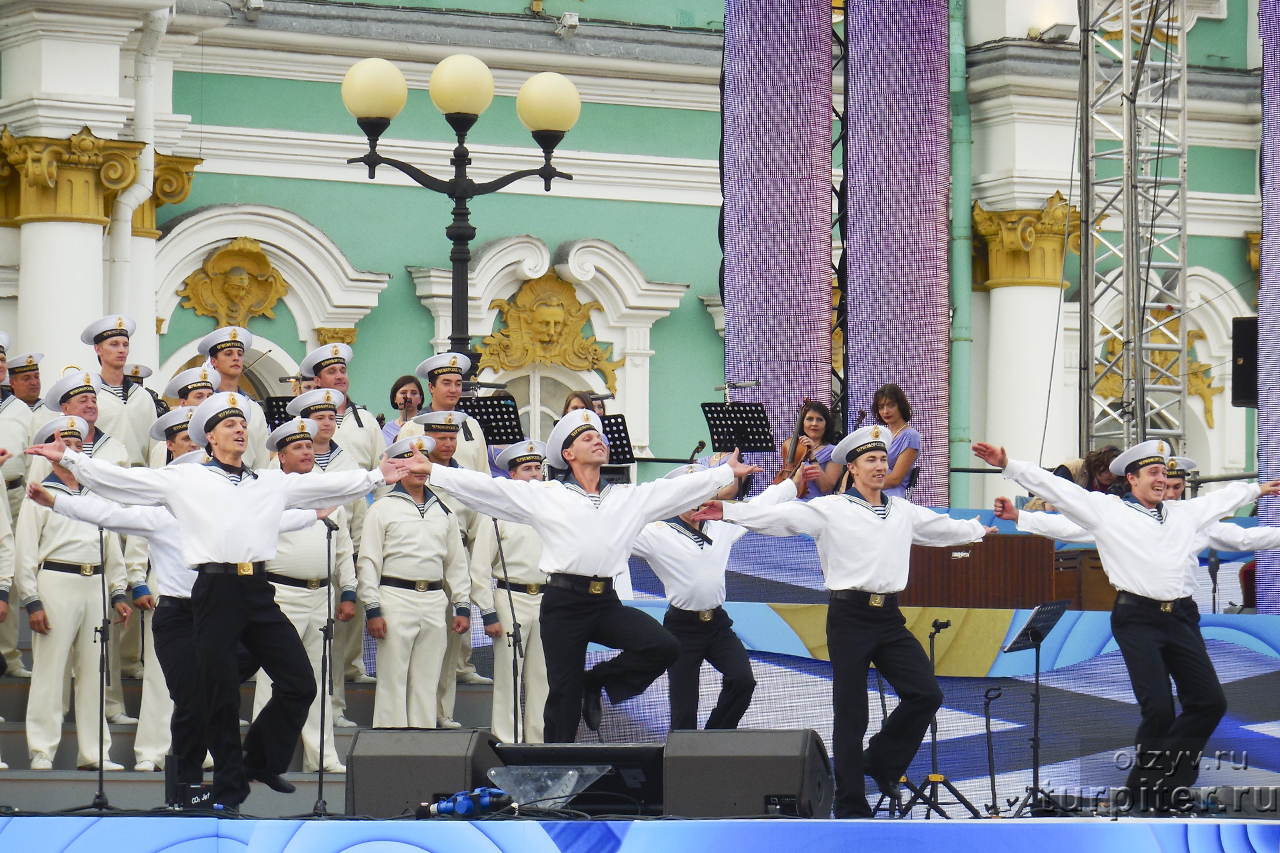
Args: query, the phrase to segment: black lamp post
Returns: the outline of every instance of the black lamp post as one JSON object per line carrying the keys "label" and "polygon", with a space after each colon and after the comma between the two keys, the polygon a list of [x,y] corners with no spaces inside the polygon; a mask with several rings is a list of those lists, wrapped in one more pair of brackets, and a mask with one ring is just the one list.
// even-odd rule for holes
{"label": "black lamp post", "polygon": [[567,78],[553,72],[538,73],[525,82],[517,96],[517,114],[543,152],[544,162],[540,168],[517,171],[479,185],[467,175],[471,162],[465,136],[492,101],[494,87],[491,72],[478,58],[459,53],[438,63],[428,83],[431,98],[455,132],[457,143],[450,162],[454,169],[453,179],[441,180],[405,162],[381,156],[377,151],[377,142],[407,101],[407,83],[398,68],[383,59],[366,59],[351,67],[344,79],[342,89],[343,102],[369,140],[369,150],[364,156],[349,159],[347,163],[364,163],[372,180],[379,164],[394,167],[424,187],[453,199],[453,220],[444,232],[453,245],[450,255],[452,266],[450,351],[470,354],[468,309],[470,242],[477,233],[470,221],[469,199],[497,191],[522,178],[538,176],[549,193],[553,178],[573,179],[552,165],[553,151],[579,117],[581,103],[576,89]]}

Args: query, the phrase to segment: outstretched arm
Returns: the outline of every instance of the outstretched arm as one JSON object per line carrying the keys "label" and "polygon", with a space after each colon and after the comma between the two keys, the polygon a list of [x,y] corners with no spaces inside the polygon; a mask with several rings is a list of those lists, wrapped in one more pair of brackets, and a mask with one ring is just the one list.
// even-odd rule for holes
{"label": "outstretched arm", "polygon": [[540,504],[544,505],[548,486],[537,482],[497,478],[464,468],[452,468],[441,465],[431,465],[429,485],[450,493],[465,505],[481,513],[501,519],[531,525],[536,510]]}
{"label": "outstretched arm", "polygon": [[1192,513],[1193,522],[1200,530],[1233,513],[1238,509],[1256,500],[1263,494],[1274,494],[1274,483],[1254,484],[1235,482],[1213,492],[1181,503],[1181,508]]}
{"label": "outstretched arm", "polygon": [[[101,497],[127,504],[140,505],[156,505],[166,503],[175,481],[173,476],[174,468],[152,469],[141,467],[126,468],[96,460],[76,451],[67,449],[58,453],[56,458],[46,453],[40,453],[70,471],[80,483]],[[39,448],[49,448],[55,445],[42,445],[28,449],[28,453]]]}
{"label": "outstretched arm", "polygon": [[771,536],[820,535],[827,522],[811,502],[792,501],[772,506],[757,505],[755,501],[744,503],[723,503],[720,510],[723,520],[739,525],[751,531]]}
{"label": "outstretched arm", "polygon": [[1017,528],[1021,531],[1060,541],[1086,544],[1096,542],[1093,534],[1058,513],[1019,511],[1017,519]]}
{"label": "outstretched arm", "polygon": [[1072,481],[1057,476],[1031,463],[1009,459],[1004,449],[983,443],[976,443],[973,447],[974,454],[996,467],[1003,468],[1005,477],[1048,501],[1074,522],[1086,528],[1095,526],[1101,519],[1101,502],[1107,499],[1100,493],[1091,493]]}
{"label": "outstretched arm", "polygon": [[711,498],[722,489],[735,481],[735,474],[728,464],[723,464],[703,472],[688,474],[672,479],[660,479],[637,487],[636,496],[644,501],[644,515],[646,523],[664,519],[694,508]]}
{"label": "outstretched arm", "polygon": [[937,547],[965,544],[981,540],[986,533],[994,528],[985,528],[978,519],[958,520],[924,507],[920,507],[905,501],[894,501],[894,511],[905,508],[912,514],[912,540],[914,544]]}
{"label": "outstretched arm", "polygon": [[1243,552],[1280,549],[1280,527],[1262,526],[1247,528],[1234,524],[1223,522],[1215,522],[1203,530],[1208,535],[1210,547],[1223,551],[1239,551]]}

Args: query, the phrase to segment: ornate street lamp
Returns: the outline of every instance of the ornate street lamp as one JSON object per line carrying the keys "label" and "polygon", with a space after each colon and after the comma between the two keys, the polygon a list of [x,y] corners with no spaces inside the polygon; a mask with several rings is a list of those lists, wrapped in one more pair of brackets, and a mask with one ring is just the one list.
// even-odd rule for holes
{"label": "ornate street lamp", "polygon": [[368,139],[369,152],[347,163],[365,163],[373,180],[377,165],[393,166],[422,186],[454,199],[453,220],[444,233],[454,243],[450,255],[452,270],[450,351],[468,353],[471,347],[467,312],[469,244],[477,232],[470,222],[469,200],[501,189],[525,177],[540,176],[548,193],[553,178],[573,179],[552,165],[553,151],[580,116],[581,102],[575,86],[564,76],[550,71],[533,75],[522,86],[515,100],[518,116],[544,154],[542,167],[518,171],[479,185],[470,179],[466,170],[471,162],[465,136],[492,101],[494,89],[492,74],[482,61],[465,53],[444,58],[433,71],[428,86],[431,99],[456,133],[457,143],[450,161],[455,173],[451,180],[438,179],[403,161],[383,157],[377,151],[378,140],[406,104],[408,89],[402,72],[388,61],[374,58],[363,60],[349,68],[341,86],[344,104]]}

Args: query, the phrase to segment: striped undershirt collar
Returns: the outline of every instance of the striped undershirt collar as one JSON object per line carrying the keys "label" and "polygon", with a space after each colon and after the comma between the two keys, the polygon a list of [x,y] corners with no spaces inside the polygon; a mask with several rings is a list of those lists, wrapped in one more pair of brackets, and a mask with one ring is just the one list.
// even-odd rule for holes
{"label": "striped undershirt collar", "polygon": [[1149,508],[1140,503],[1130,492],[1121,499],[1128,506],[1145,514],[1160,523],[1164,523],[1163,502],[1158,502],[1155,508]]}
{"label": "striped undershirt collar", "polygon": [[889,498],[881,494],[881,504],[875,506],[868,501],[852,486],[840,495],[850,502],[869,510],[882,519],[886,518],[889,513],[891,505]]}

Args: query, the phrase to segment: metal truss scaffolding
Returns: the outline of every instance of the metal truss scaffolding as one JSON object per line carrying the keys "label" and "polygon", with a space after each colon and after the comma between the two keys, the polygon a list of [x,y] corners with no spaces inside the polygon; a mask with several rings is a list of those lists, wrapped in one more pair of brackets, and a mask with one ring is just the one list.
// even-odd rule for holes
{"label": "metal truss scaffolding", "polygon": [[1179,452],[1185,447],[1187,401],[1186,292],[1187,59],[1184,32],[1187,0],[1081,0],[1081,69],[1082,237],[1081,244],[1080,421],[1081,453],[1110,443],[1123,447],[1148,439],[1165,439]]}
{"label": "metal truss scaffolding", "polygon": [[847,151],[848,125],[845,119],[849,96],[847,22],[843,0],[833,0],[833,83],[839,83],[840,101],[833,100],[832,162],[833,166],[833,252],[832,371],[832,418],[843,430],[850,428],[847,347],[848,264],[847,258],[848,216]]}

